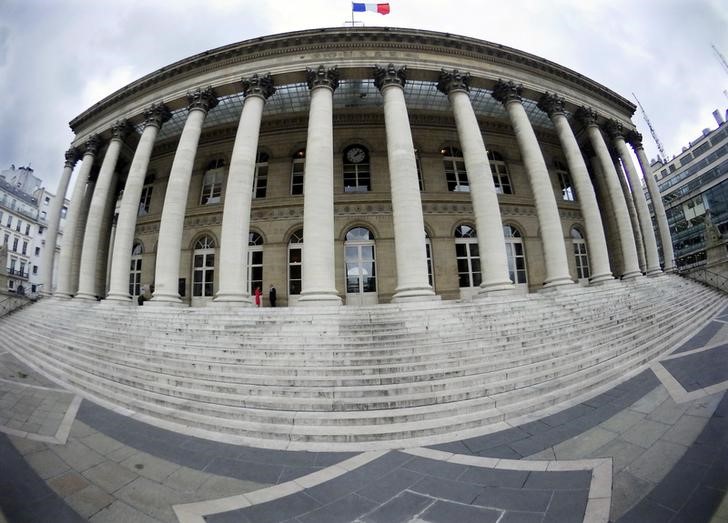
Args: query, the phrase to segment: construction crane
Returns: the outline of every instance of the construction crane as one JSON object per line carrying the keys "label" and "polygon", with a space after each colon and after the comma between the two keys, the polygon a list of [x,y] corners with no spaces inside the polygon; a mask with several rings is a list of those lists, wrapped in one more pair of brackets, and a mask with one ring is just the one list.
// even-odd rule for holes
{"label": "construction crane", "polygon": [[711,43],[711,46],[723,68],[726,73],[728,74],[728,63],[725,58],[716,47],[715,45]]}
{"label": "construction crane", "polygon": [[656,132],[647,114],[642,105],[637,97],[634,92],[632,94],[638,105],[640,109],[642,116],[645,121],[656,144],[663,162],[667,161],[667,155],[661,142],[658,137]]}

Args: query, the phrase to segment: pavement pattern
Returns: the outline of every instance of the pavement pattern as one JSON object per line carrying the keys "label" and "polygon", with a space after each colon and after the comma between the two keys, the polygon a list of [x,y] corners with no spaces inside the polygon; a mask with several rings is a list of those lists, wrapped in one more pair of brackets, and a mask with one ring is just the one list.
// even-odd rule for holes
{"label": "pavement pattern", "polygon": [[669,355],[608,390],[556,412],[545,413],[482,436],[421,448],[360,452],[314,452],[269,450],[228,444],[161,429],[95,403],[53,383],[9,353],[0,356],[0,518],[12,522],[165,522],[344,523],[593,522],[728,522],[728,315],[727,308]]}

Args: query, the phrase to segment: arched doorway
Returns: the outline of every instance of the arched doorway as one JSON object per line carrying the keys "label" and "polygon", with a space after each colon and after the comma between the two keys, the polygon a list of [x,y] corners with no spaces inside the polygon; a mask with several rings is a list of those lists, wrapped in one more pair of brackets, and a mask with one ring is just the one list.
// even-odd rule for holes
{"label": "arched doorway", "polygon": [[215,257],[215,240],[209,235],[204,235],[197,240],[194,245],[192,275],[192,286],[191,307],[197,307],[204,306],[211,301],[214,295]]}
{"label": "arched doorway", "polygon": [[375,246],[374,237],[368,229],[361,227],[355,227],[347,232],[344,246],[345,250],[346,292],[346,305],[369,305],[378,303],[376,277]]}

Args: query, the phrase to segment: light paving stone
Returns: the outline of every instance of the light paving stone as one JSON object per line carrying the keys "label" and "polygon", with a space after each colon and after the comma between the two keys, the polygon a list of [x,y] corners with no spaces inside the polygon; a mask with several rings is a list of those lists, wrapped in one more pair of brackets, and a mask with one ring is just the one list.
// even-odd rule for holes
{"label": "light paving stone", "polygon": [[272,486],[271,484],[261,483],[220,476],[212,475],[197,489],[196,496],[201,499],[207,499],[215,497],[223,497],[252,492]]}
{"label": "light paving stone", "polygon": [[79,420],[75,420],[72,425],[69,434],[70,437],[77,438],[82,438],[93,434],[97,432],[96,430],[90,427]]}
{"label": "light paving stone", "polygon": [[127,468],[112,461],[106,461],[85,471],[83,474],[87,479],[107,492],[112,493],[138,478],[138,474],[132,472]]}
{"label": "light paving stone", "polygon": [[627,430],[620,436],[624,440],[647,449],[652,446],[657,440],[661,438],[663,434],[669,430],[670,426],[665,424],[653,421],[646,420]]}
{"label": "light paving stone", "polygon": [[68,464],[59,458],[55,453],[50,450],[46,450],[29,454],[25,456],[25,459],[42,479],[48,479],[57,476],[70,470]]}
{"label": "light paving stone", "polygon": [[89,481],[75,471],[72,471],[48,480],[48,484],[60,497],[66,497],[89,486]]}
{"label": "light paving stone", "polygon": [[194,493],[199,490],[201,486],[213,476],[211,474],[187,468],[188,467],[180,467],[180,468],[167,477],[164,481],[164,485],[177,491],[183,493]]}
{"label": "light paving stone", "polygon": [[25,438],[14,436],[9,436],[12,443],[21,455],[25,455],[47,449],[47,445],[42,442]]}
{"label": "light paving stone", "polygon": [[707,420],[702,417],[684,415],[662,436],[662,440],[687,446],[690,446],[702,431],[705,425]]}
{"label": "light paving stone", "polygon": [[597,426],[587,431],[557,445],[553,447],[556,458],[560,460],[578,459],[590,454],[595,450],[602,447],[617,437],[617,433],[609,431]]}
{"label": "light paving stone", "polygon": [[132,447],[130,447],[125,445],[107,454],[107,458],[116,462],[121,462],[138,453],[138,451]]}
{"label": "light paving stone", "polygon": [[180,466],[158,458],[143,452],[137,452],[120,463],[133,472],[150,479],[161,483],[174,472],[180,468]]}
{"label": "light paving stone", "polygon": [[588,457],[599,458],[612,458],[613,466],[613,473],[616,474],[632,463],[646,451],[641,447],[617,438],[604,446],[592,452]]}
{"label": "light paving stone", "polygon": [[117,500],[90,518],[90,523],[161,523],[159,520],[152,518],[121,501]]}
{"label": "light paving stone", "polygon": [[723,398],[724,392],[707,397],[692,401],[689,407],[685,414],[693,416],[698,416],[710,419],[718,405]]}
{"label": "light paving stone", "polygon": [[95,433],[80,439],[81,442],[102,455],[107,455],[116,450],[125,446],[124,444],[104,434],[96,432]]}
{"label": "light paving stone", "polygon": [[664,386],[660,385],[633,404],[630,408],[630,410],[646,414],[650,414],[658,406],[670,396]]}
{"label": "light paving stone", "polygon": [[526,460],[556,460],[556,456],[553,447],[550,447],[540,452],[536,453],[524,458]]}
{"label": "light paving stone", "polygon": [[647,419],[671,425],[677,422],[689,407],[690,403],[678,404],[671,398],[668,398],[646,417]]}
{"label": "light paving stone", "polygon": [[69,439],[65,445],[58,445],[51,448],[57,455],[71,467],[76,470],[82,472],[105,461],[105,457],[75,439]]}
{"label": "light paving stone", "polygon": [[186,500],[183,495],[159,483],[140,477],[124,487],[115,493],[116,497],[145,514],[161,521],[172,523],[176,523],[177,519],[172,508],[173,505],[184,503]]}
{"label": "light paving stone", "polygon": [[90,485],[85,488],[65,498],[66,503],[79,513],[82,517],[89,518],[107,506],[114,502],[114,498],[95,485]]}
{"label": "light paving stone", "polygon": [[650,448],[625,469],[634,475],[642,479],[656,484],[667,474],[678,460],[686,451],[686,447],[681,445],[662,441],[659,441]]}
{"label": "light paving stone", "polygon": [[628,471],[623,471],[613,476],[613,485],[610,516],[610,521],[616,521],[651,491],[655,484],[635,476]]}
{"label": "light paving stone", "polygon": [[601,428],[621,434],[628,430],[646,418],[644,413],[643,413],[627,409],[620,412],[599,425]]}

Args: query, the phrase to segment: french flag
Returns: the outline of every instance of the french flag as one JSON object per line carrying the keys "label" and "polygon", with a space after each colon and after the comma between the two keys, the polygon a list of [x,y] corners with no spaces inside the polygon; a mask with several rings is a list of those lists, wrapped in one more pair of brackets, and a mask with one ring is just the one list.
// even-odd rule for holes
{"label": "french flag", "polygon": [[380,14],[385,15],[390,13],[390,7],[389,3],[360,3],[352,2],[352,12],[364,12],[368,11],[375,12]]}

